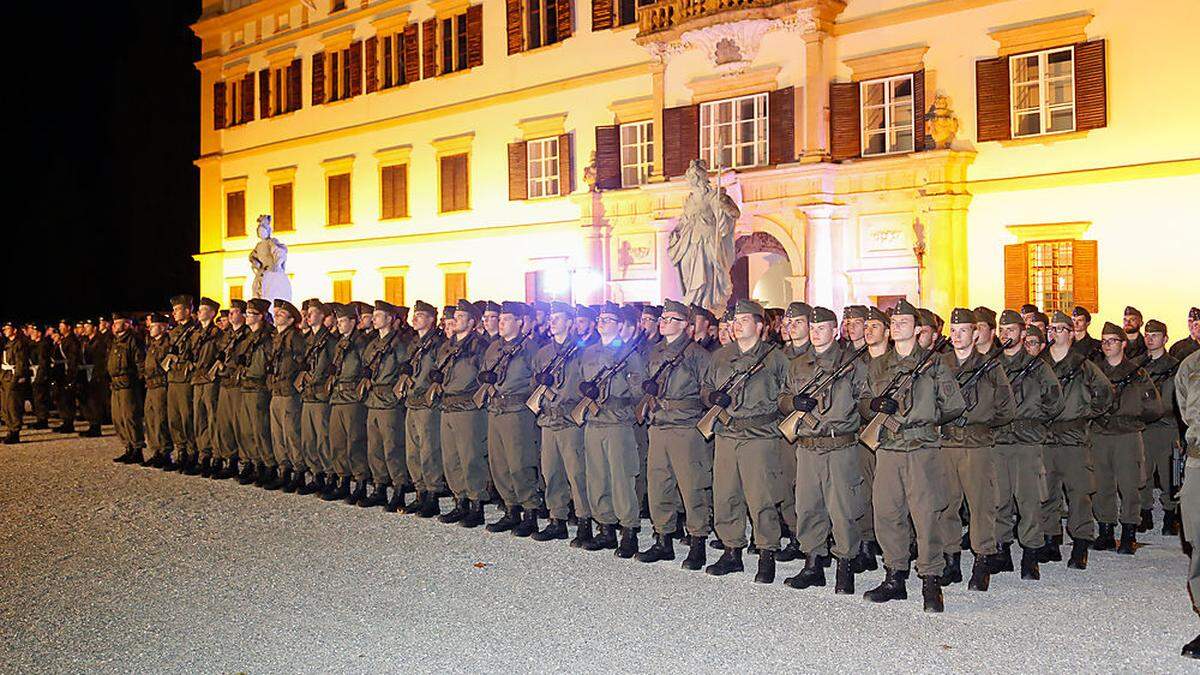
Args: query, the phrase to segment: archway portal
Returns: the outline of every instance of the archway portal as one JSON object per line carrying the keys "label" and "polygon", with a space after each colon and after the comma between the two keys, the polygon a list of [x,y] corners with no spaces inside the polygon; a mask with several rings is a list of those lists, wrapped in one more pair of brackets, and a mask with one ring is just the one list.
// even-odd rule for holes
{"label": "archway portal", "polygon": [[782,244],[771,234],[756,231],[736,239],[734,262],[731,268],[731,276],[733,293],[732,300],[751,298],[759,301],[768,307],[784,307],[793,300],[792,291],[788,279],[793,273],[788,255]]}

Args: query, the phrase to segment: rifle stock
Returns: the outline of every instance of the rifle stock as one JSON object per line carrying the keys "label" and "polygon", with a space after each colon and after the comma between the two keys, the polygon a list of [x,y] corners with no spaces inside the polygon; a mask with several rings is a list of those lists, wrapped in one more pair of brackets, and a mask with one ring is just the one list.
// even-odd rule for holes
{"label": "rifle stock", "polygon": [[432,383],[428,389],[426,395],[426,404],[431,407],[436,404],[442,393],[443,388],[441,383]]}
{"label": "rifle stock", "polygon": [[480,386],[473,396],[473,401],[477,409],[483,409],[491,397],[495,392],[495,385],[491,384]]}
{"label": "rifle stock", "polygon": [[778,427],[785,439],[790,443],[794,443],[798,440],[797,430],[801,420],[805,416],[800,410],[795,410],[786,417],[780,423]]}
{"label": "rifle stock", "polygon": [[577,426],[582,427],[586,421],[588,414],[594,414],[599,411],[599,404],[593,399],[584,396],[574,408],[570,414],[570,418]]}
{"label": "rifle stock", "polygon": [[725,408],[714,404],[697,423],[696,428],[707,441],[711,441],[715,434],[715,428],[717,421],[726,424],[730,421],[731,416]]}
{"label": "rifle stock", "polygon": [[412,383],[412,375],[400,375],[392,390],[394,395],[401,399],[406,398]]}

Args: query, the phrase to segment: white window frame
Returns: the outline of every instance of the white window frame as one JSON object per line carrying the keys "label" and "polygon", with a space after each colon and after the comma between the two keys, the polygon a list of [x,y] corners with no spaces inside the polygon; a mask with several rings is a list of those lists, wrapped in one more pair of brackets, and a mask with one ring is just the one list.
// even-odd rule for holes
{"label": "white window frame", "polygon": [[[653,169],[653,120],[648,120],[633,122],[619,125],[619,137],[622,187],[633,187],[644,184],[648,181]],[[626,149],[632,150],[636,160],[632,163],[626,163]],[[626,143],[626,129],[634,132],[632,142]],[[636,180],[626,180],[627,171],[634,172]]]}
{"label": "white window frame", "polygon": [[[754,94],[704,103],[700,107],[700,153],[707,163],[710,170],[717,170],[721,168],[747,168],[767,165],[769,161],[769,115],[768,94],[763,92]],[[746,100],[753,100],[755,105],[754,128],[755,138],[748,140],[736,138],[736,134],[747,120],[739,117],[740,103]],[[723,147],[719,145],[721,130],[729,126],[731,142],[728,146],[731,160],[727,165],[719,161]],[[753,148],[753,159],[751,163],[740,163],[740,150],[747,147]],[[730,106],[729,122],[718,122],[721,106]]]}
{"label": "white window frame", "polygon": [[[1076,107],[1075,86],[1076,66],[1074,46],[1066,46],[1014,55],[1009,58],[1010,116],[1011,134],[1014,139],[1073,132],[1076,128]],[[1037,82],[1038,88],[1038,106],[1034,108],[1017,108],[1017,89],[1020,83],[1015,82],[1016,60],[1038,56]],[[1050,55],[1061,52],[1070,52],[1070,75],[1048,78],[1048,60]],[[1049,104],[1047,94],[1051,82],[1056,80],[1065,80],[1070,83],[1071,103]],[[1067,109],[1071,110],[1071,123],[1069,128],[1051,131],[1047,129],[1052,112]],[[1030,133],[1019,133],[1021,116],[1036,112],[1039,117],[1039,131]],[[1032,80],[1022,84],[1029,84]]]}
{"label": "white window frame", "polygon": [[[860,154],[864,157],[875,157],[894,154],[907,154],[915,151],[916,130],[915,125],[915,83],[912,74],[905,74],[860,82]],[[905,105],[904,100],[895,98],[894,90],[897,84],[905,81],[909,83],[910,94],[907,101],[910,112],[908,124],[896,124],[894,118],[897,110]],[[882,129],[867,129],[867,110],[881,108],[884,115],[884,125]],[[883,86],[883,100],[879,106],[867,106],[867,89],[873,86]],[[897,132],[909,130],[910,147],[905,148],[895,146],[894,141]],[[884,150],[877,152],[869,152],[870,137],[883,134],[884,140]]]}
{"label": "white window frame", "polygon": [[[559,138],[555,136],[545,138],[535,139],[526,142],[528,195],[530,199],[559,196]],[[535,176],[535,166],[541,168]]]}

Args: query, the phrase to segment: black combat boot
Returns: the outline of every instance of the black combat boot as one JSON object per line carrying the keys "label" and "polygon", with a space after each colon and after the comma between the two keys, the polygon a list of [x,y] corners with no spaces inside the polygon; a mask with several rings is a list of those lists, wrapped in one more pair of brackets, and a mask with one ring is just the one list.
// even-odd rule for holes
{"label": "black combat boot", "polygon": [[1010,572],[1014,572],[1014,566],[1011,548],[1012,544],[1008,543],[1002,545],[993,559],[992,569],[995,573]]}
{"label": "black combat boot", "polygon": [[628,559],[633,557],[638,554],[638,548],[637,550],[639,527],[621,527],[620,541],[615,551],[615,556],[624,559]]}
{"label": "black combat boot", "polygon": [[455,497],[455,506],[449,511],[438,518],[439,522],[450,524],[459,522],[466,516],[470,501],[465,498],[461,498]]}
{"label": "black combat boot", "polygon": [[774,584],[776,573],[776,551],[763,549],[759,554],[758,569],[754,582],[761,584]]}
{"label": "black combat boot", "polygon": [[717,562],[705,568],[705,573],[714,576],[721,576],[732,573],[745,571],[742,560],[742,549],[740,548],[726,548],[724,552]]}
{"label": "black combat boot", "polygon": [[417,515],[421,518],[425,519],[439,517],[440,515],[440,498],[435,492],[425,492],[426,499]]}
{"label": "black combat boot", "polygon": [[1140,522],[1137,526],[1137,532],[1142,533],[1153,531],[1154,527],[1153,513],[1153,509],[1142,509],[1140,513],[1141,518]]}
{"label": "black combat boot", "polygon": [[495,533],[506,532],[515,528],[520,521],[523,509],[519,506],[513,506],[506,509],[503,515],[498,520],[488,524],[485,528],[486,532]]}
{"label": "black combat boot", "polygon": [[852,561],[838,558],[836,567],[835,578],[835,594],[844,595],[853,595],[855,590],[853,564]]}
{"label": "black combat boot", "polygon": [[593,543],[593,533],[592,522],[590,518],[584,518],[578,522],[576,536],[569,542],[569,546],[576,548],[582,548],[586,550],[592,550],[588,547]]}
{"label": "black combat boot", "polygon": [[885,566],[885,579],[876,587],[864,593],[864,599],[877,603],[881,603],[893,600],[903,600],[907,599],[906,581],[909,574],[908,570],[893,570]]}
{"label": "black combat boot", "polygon": [[586,545],[582,547],[589,551],[597,551],[607,549],[615,549],[617,546],[617,538],[615,532],[615,525],[608,525],[600,523],[598,529],[598,534]]}
{"label": "black combat boot", "polygon": [[74,434],[75,432],[74,423],[65,421],[58,426],[53,428],[52,431],[56,433],[63,434]]}
{"label": "black combat boot", "polygon": [[285,492],[289,492],[301,495],[306,494],[305,490],[308,484],[306,478],[306,471],[302,469],[296,469],[294,468],[292,472],[292,480],[289,486],[285,486]]}
{"label": "black combat boot", "polygon": [[415,515],[419,514],[427,497],[425,491],[418,491],[414,493],[414,498],[410,501],[404,502],[403,490],[398,492],[401,494],[401,504],[396,508],[397,512],[406,515]]}
{"label": "black combat boot", "polygon": [[1178,535],[1179,531],[1179,512],[1176,510],[1166,510],[1164,513],[1163,523],[1161,531],[1161,535],[1170,536]]}
{"label": "black combat boot", "polygon": [[989,589],[990,585],[991,568],[988,560],[988,556],[975,555],[970,578],[968,584],[968,589],[974,591],[985,592]]}
{"label": "black combat boot", "polygon": [[872,545],[874,542],[863,541],[860,547],[860,552],[851,560],[853,573],[861,573],[865,571],[873,571],[878,569],[878,563]]}
{"label": "black combat boot", "polygon": [[277,491],[282,487],[283,481],[280,473],[277,467],[273,466],[267,466],[260,473],[262,480],[260,487],[272,491]]}
{"label": "black combat boot", "polygon": [[1181,656],[1196,659],[1200,659],[1200,635],[1199,635],[1190,642],[1184,645],[1181,652]]}
{"label": "black combat boot", "polygon": [[198,469],[198,473],[201,477],[210,478],[213,470],[213,459],[209,456],[205,456],[200,461]]}
{"label": "black combat boot", "polygon": [[1087,568],[1088,560],[1088,550],[1093,547],[1093,542],[1083,539],[1072,539],[1072,547],[1069,559],[1067,563],[1067,568],[1083,570]]}
{"label": "black combat boot", "polygon": [[[367,494],[366,480],[357,480],[353,491],[346,495],[344,499],[345,503],[349,505],[355,505],[360,501],[365,499]],[[346,482],[349,482],[348,477]]]}
{"label": "black combat boot", "polygon": [[804,555],[800,548],[798,543],[795,538],[792,538],[786,547],[784,547],[776,554],[775,558],[777,562],[788,562],[801,559]]}
{"label": "black combat boot", "polygon": [[302,495],[317,494],[319,495],[325,491],[325,474],[320,472],[313,475],[313,482],[304,484],[298,488],[297,493]]}
{"label": "black combat boot", "polygon": [[348,476],[343,476],[334,485],[332,489],[332,496],[331,501],[345,500],[348,499],[351,494],[351,478]]}
{"label": "black combat boot", "polygon": [[271,490],[279,490],[284,492],[288,492],[287,488],[292,482],[292,478],[290,469],[277,469],[277,476],[273,482],[266,487]]}
{"label": "black combat boot", "polygon": [[101,437],[102,431],[100,425],[94,425],[89,425],[89,426],[86,430],[79,432],[79,437],[92,438]]}
{"label": "black combat boot", "polygon": [[387,493],[387,487],[384,485],[376,485],[371,493],[358,501],[357,506],[361,508],[370,508],[382,506],[386,506],[388,502]]}
{"label": "black combat boot", "polygon": [[1062,535],[1056,535],[1054,536],[1048,536],[1044,537],[1044,544],[1039,550],[1039,562],[1057,562],[1062,560],[1061,548],[1062,540]]}
{"label": "black combat boot", "polygon": [[944,610],[944,603],[942,589],[942,585],[937,577],[936,576],[922,577],[923,611],[931,613],[942,613]]}
{"label": "black combat boot", "polygon": [[[819,563],[819,556],[811,555],[805,560],[805,567],[796,575],[785,579],[783,583],[790,588],[799,589],[803,589],[816,586],[826,586],[826,581],[824,570]],[[843,562],[839,561],[839,567]]]}
{"label": "black combat boot", "polygon": [[146,467],[155,468],[159,466],[163,460],[163,456],[161,452],[156,451],[147,457],[143,457],[142,466]]}
{"label": "black combat boot", "polygon": [[182,472],[184,475],[195,476],[200,474],[200,460],[198,451],[186,454],[186,460]]}
{"label": "black combat boot", "polygon": [[255,467],[253,462],[247,461],[242,464],[240,475],[239,474],[238,480],[239,484],[244,485],[248,485],[254,483],[256,476]]}
{"label": "black combat boot", "polygon": [[942,576],[942,584],[946,586],[962,582],[961,552],[952,554],[944,554],[945,562],[945,571]]}
{"label": "black combat boot", "polygon": [[459,523],[460,526],[468,529],[478,527],[484,525],[484,505],[483,501],[477,500],[467,500],[468,508],[466,514]]}
{"label": "black combat boot", "polygon": [[530,537],[538,532],[538,518],[540,509],[525,509],[520,522],[512,531],[513,536],[520,537]]}
{"label": "black combat boot", "polygon": [[1022,547],[1022,556],[1020,566],[1020,575],[1023,580],[1040,580],[1040,573],[1038,551],[1037,549]]}
{"label": "black combat boot", "polygon": [[1120,542],[1115,552],[1121,554],[1134,555],[1137,547],[1136,534],[1138,529],[1136,525],[1130,524],[1122,524]]}
{"label": "black combat boot", "polygon": [[254,483],[255,486],[261,488],[266,486],[274,477],[274,472],[266,465],[262,463],[256,463],[257,474]]}
{"label": "black combat boot", "polygon": [[689,551],[687,556],[681,565],[682,569],[694,571],[702,569],[706,563],[705,537],[693,535],[690,539],[689,546]]}
{"label": "black combat boot", "polygon": [[565,521],[551,518],[544,529],[531,534],[531,540],[542,542],[553,540],[566,540],[569,536],[566,523]]}
{"label": "black combat boot", "polygon": [[295,493],[297,487],[296,483],[297,481],[296,476],[297,472],[291,469],[285,469],[280,471],[280,475],[279,479],[280,485],[279,490],[284,493]]}
{"label": "black combat boot", "polygon": [[395,487],[391,498],[384,507],[385,512],[392,513],[398,512],[405,513],[406,502],[405,491],[402,487]]}
{"label": "black combat boot", "polygon": [[675,556],[673,548],[673,537],[674,533],[663,535],[655,533],[654,542],[648,549],[639,553],[635,556],[638,561],[648,563],[674,560]]}
{"label": "black combat boot", "polygon": [[[126,450],[120,455],[112,459],[113,463],[128,464],[132,462],[132,449],[126,447]],[[6,439],[6,445],[7,443],[7,437]]]}
{"label": "black combat boot", "polygon": [[239,474],[239,464],[237,458],[231,458],[227,460],[223,470],[217,477],[219,479],[236,479]]}
{"label": "black combat boot", "polygon": [[716,550],[725,550],[725,546],[723,542],[718,535],[708,542],[709,547]]}
{"label": "black combat boot", "polygon": [[1093,545],[1094,550],[1103,551],[1116,549],[1116,542],[1114,536],[1115,524],[1100,523],[1099,526],[1099,534]]}

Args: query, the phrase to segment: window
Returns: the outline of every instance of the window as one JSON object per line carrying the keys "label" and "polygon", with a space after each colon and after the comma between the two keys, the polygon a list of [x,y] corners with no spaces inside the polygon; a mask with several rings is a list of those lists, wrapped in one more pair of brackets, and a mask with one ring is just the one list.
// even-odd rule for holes
{"label": "window", "polygon": [[557,4],[556,0],[527,0],[526,13],[527,40],[526,41],[527,49],[532,49],[559,42]]}
{"label": "window", "polygon": [[346,173],[328,175],[327,180],[327,225],[342,225],[351,223],[350,202],[350,174]]}
{"label": "window", "polygon": [[728,167],[737,168],[765,165],[768,161],[767,121],[767,93],[762,93],[714,102],[701,104],[700,111],[700,132],[701,154],[711,170]]}
{"label": "window", "polygon": [[530,198],[557,196],[559,192],[559,150],[557,137],[527,141],[528,173],[528,194]]}
{"label": "window", "polygon": [[616,26],[632,25],[637,23],[637,9],[648,5],[653,4],[654,0],[616,0],[616,16],[614,17]]}
{"label": "window", "polygon": [[230,284],[228,288],[229,300],[240,300],[244,299],[244,285],[239,283],[237,284]]}
{"label": "window", "polygon": [[343,10],[346,8],[346,4],[345,0],[332,0],[330,12],[334,12]]}
{"label": "window", "polygon": [[343,304],[351,302],[353,297],[352,292],[352,279],[334,279],[332,282],[332,293],[334,301]]}
{"label": "window", "polygon": [[231,127],[237,125],[241,122],[241,90],[239,81],[234,80],[232,81],[227,81],[226,92],[226,127]]}
{"label": "window", "polygon": [[441,45],[442,49],[441,60],[441,74],[465,70],[467,66],[467,15],[464,13],[459,15],[441,20],[442,30]]}
{"label": "window", "polygon": [[652,121],[643,121],[620,125],[620,145],[621,179],[623,187],[637,186],[646,183],[652,171],[653,165],[653,146]]}
{"label": "window", "polygon": [[451,212],[469,209],[469,191],[468,154],[456,154],[440,157],[440,212]]}
{"label": "window", "polygon": [[244,191],[235,191],[226,193],[226,237],[241,237],[246,235],[245,206],[245,195]]}
{"label": "window", "polygon": [[382,69],[383,73],[381,89],[407,84],[406,76],[405,37],[402,31],[382,39]]}
{"label": "window", "polygon": [[467,295],[467,273],[462,271],[452,272],[448,271],[444,273],[444,295],[445,305],[453,305],[462,299],[466,299]]}
{"label": "window", "polygon": [[[1019,238],[1030,240],[1003,246],[1004,274],[1004,307],[1017,307],[1028,302],[1036,303],[1047,312],[1057,310],[1068,311],[1076,305],[1082,306],[1093,312],[1098,311],[1098,241],[1073,238],[1066,232],[1077,227],[1080,223],[1025,225],[1012,227]],[[1060,236],[1043,236],[1051,231]]]}
{"label": "window", "polygon": [[394,305],[401,306],[405,305],[405,277],[402,275],[388,275],[384,277],[384,301]]}
{"label": "window", "polygon": [[381,168],[380,178],[381,182],[381,219],[387,219],[408,217],[407,200],[407,164],[399,164],[400,165],[385,166]]}
{"label": "window", "polygon": [[1020,137],[1073,131],[1075,126],[1074,67],[1074,47],[1066,47],[1010,57],[1012,137]]}
{"label": "window", "polygon": [[293,187],[292,182],[272,185],[272,225],[275,232],[294,231],[293,213]]}
{"label": "window", "polygon": [[912,152],[914,148],[913,75],[903,75],[884,79],[860,82],[862,156]]}
{"label": "window", "polygon": [[1027,244],[1029,301],[1048,313],[1059,310],[1069,313],[1074,306],[1073,271],[1073,241],[1034,242]]}
{"label": "window", "polygon": [[339,50],[328,51],[326,62],[328,66],[328,75],[327,79],[328,87],[327,103],[347,99],[352,96],[352,75],[361,75],[361,73],[353,73],[352,68],[354,61],[351,57],[351,50],[360,48],[359,43],[355,43],[350,47]]}

